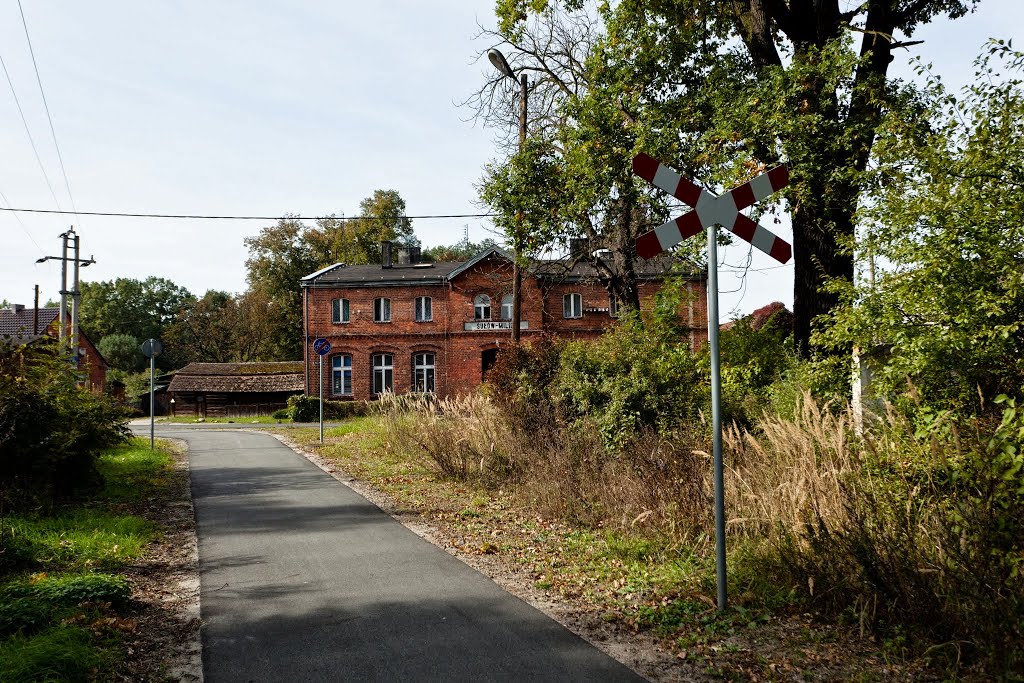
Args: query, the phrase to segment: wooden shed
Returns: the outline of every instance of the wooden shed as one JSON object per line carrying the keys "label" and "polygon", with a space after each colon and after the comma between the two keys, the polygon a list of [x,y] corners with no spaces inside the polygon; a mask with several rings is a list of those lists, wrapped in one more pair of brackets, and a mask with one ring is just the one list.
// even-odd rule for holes
{"label": "wooden shed", "polygon": [[208,363],[191,363],[177,372],[168,387],[172,415],[203,417],[252,417],[268,415],[285,406],[289,396],[304,393],[304,369],[303,362],[292,362]]}

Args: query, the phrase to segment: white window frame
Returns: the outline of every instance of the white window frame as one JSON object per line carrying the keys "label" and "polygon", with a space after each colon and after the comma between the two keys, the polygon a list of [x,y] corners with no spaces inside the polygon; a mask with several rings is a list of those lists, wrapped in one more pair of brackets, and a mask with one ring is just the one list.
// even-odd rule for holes
{"label": "white window frame", "polygon": [[501,300],[500,315],[502,320],[511,320],[513,312],[513,298],[511,294],[508,294],[503,296]]}
{"label": "white window frame", "polygon": [[353,396],[352,378],[353,368],[353,360],[351,355],[345,354],[340,354],[332,357],[331,362],[331,393],[335,396]]}
{"label": "white window frame", "polygon": [[373,394],[378,395],[387,391],[394,391],[394,356],[390,353],[379,353],[372,356],[372,382]]}
{"label": "white window frame", "polygon": [[491,320],[491,297],[486,294],[478,294],[474,299],[474,320]]}
{"label": "white window frame", "polygon": [[346,324],[350,322],[350,301],[346,298],[337,298],[332,300],[332,324]]}
{"label": "white window frame", "polygon": [[374,322],[379,323],[386,323],[391,322],[391,302],[390,298],[382,297],[374,298]]}
{"label": "white window frame", "polygon": [[413,391],[424,393],[435,393],[436,365],[436,353],[424,351],[413,354]]}
{"label": "white window frame", "polygon": [[563,295],[563,317],[567,319],[577,319],[583,317],[582,304],[582,295],[579,293],[568,293]]}
{"label": "white window frame", "polygon": [[428,296],[421,296],[415,298],[414,315],[415,322],[427,322],[433,320],[432,313],[432,297]]}

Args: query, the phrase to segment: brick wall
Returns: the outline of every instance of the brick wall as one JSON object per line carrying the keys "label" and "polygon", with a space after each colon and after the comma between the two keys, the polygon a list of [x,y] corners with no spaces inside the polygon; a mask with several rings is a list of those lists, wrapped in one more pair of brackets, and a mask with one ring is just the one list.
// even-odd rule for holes
{"label": "brick wall", "polygon": [[[406,393],[413,389],[415,353],[434,354],[435,392],[442,397],[471,391],[482,381],[486,356],[510,343],[510,330],[465,330],[466,324],[475,322],[474,300],[483,293],[491,298],[491,321],[501,320],[501,298],[511,294],[512,265],[500,258],[488,258],[444,284],[412,284],[400,286],[343,286],[305,289],[307,381],[309,395],[317,396],[321,390],[326,398],[372,399],[373,355],[388,354],[392,359],[394,393]],[[595,338],[615,322],[609,313],[608,292],[597,282],[565,283],[541,282],[532,277],[523,276],[521,318],[527,325],[521,336],[525,342],[542,331],[582,338]],[[706,297],[702,282],[691,282],[692,302],[681,305],[680,317],[695,328],[690,341],[696,346],[706,340]],[[351,356],[351,395],[335,395],[332,386],[332,366],[335,357]],[[580,293],[584,310],[580,318],[563,318],[563,294]],[[346,323],[332,323],[332,300],[340,298],[349,300],[350,320]],[[413,316],[416,297],[431,297],[432,321],[418,322]],[[319,362],[311,343],[320,336],[331,343],[331,353],[324,357],[322,387],[319,378]],[[374,299],[390,298],[391,321],[374,322]],[[642,283],[641,290],[642,308],[649,309],[661,283]]]}

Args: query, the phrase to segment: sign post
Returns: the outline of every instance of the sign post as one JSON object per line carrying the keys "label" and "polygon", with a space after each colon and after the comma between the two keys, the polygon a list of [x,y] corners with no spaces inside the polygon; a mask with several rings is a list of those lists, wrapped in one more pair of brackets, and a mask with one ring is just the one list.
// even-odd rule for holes
{"label": "sign post", "polygon": [[693,210],[637,238],[635,245],[637,254],[644,258],[651,258],[707,228],[708,276],[707,284],[708,332],[711,361],[711,388],[713,443],[713,476],[715,495],[716,574],[718,610],[725,610],[727,603],[727,579],[725,537],[724,468],[722,448],[718,291],[717,274],[717,226],[721,225],[763,252],[782,263],[788,262],[792,254],[792,246],[739,212],[745,208],[783,188],[788,184],[788,169],[784,166],[776,167],[720,196],[715,195],[688,180],[669,167],[642,152],[632,160],[635,174],[687,204]]}
{"label": "sign post", "polygon": [[319,355],[319,381],[318,385],[319,403],[319,429],[320,443],[324,443],[324,424],[323,371],[323,358],[330,352],[331,348],[329,341],[324,338],[318,338],[313,343],[313,350]]}
{"label": "sign post", "polygon": [[141,351],[150,361],[150,446],[152,451],[154,449],[155,437],[155,357],[162,352],[162,346],[161,342],[155,339],[150,339],[141,344]]}

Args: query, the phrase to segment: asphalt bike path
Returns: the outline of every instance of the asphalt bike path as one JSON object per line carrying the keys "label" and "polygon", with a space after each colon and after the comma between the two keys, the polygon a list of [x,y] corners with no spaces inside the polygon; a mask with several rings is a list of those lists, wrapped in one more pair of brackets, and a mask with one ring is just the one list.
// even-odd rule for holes
{"label": "asphalt bike path", "polygon": [[158,424],[157,434],[188,441],[198,538],[204,675],[206,682],[239,681],[643,681],[639,676],[452,556],[414,534],[371,503],[268,434]]}

